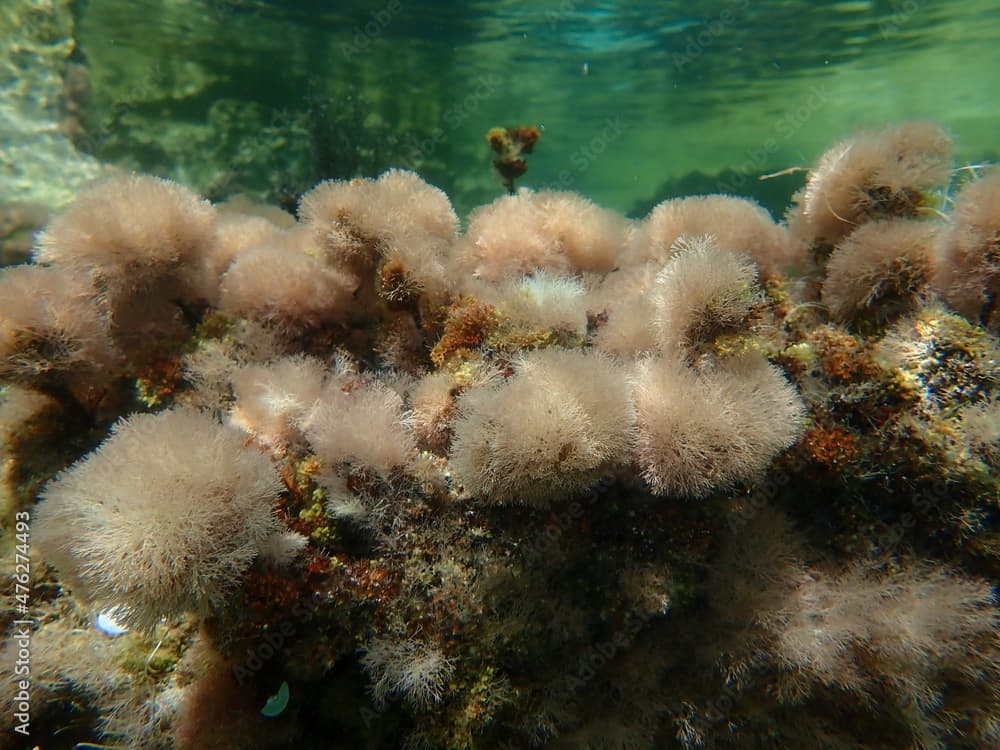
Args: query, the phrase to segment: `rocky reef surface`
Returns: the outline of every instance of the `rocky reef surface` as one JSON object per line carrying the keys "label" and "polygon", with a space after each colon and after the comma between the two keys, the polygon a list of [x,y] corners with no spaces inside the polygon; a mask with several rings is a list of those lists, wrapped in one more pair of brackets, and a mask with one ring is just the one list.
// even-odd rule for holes
{"label": "rocky reef surface", "polygon": [[[374,179],[322,182],[302,197],[296,216],[245,200],[214,204],[176,183],[143,175],[117,176],[86,190],[35,239],[32,262],[0,271],[0,426],[8,572],[23,589],[23,609],[3,614],[5,628],[30,640],[31,743],[47,750],[89,741],[134,748],[669,748],[992,748],[1000,741],[1000,648],[994,587],[1000,578],[998,523],[1000,171],[954,167],[949,137],[938,125],[919,122],[853,135],[823,154],[780,224],[753,201],[719,194],[667,200],[636,222],[569,192],[520,190],[472,212],[463,231],[447,196],[410,171],[391,170]],[[9,637],[0,653],[5,678],[15,674],[19,646]],[[18,704],[17,679],[0,687],[6,705]]]}

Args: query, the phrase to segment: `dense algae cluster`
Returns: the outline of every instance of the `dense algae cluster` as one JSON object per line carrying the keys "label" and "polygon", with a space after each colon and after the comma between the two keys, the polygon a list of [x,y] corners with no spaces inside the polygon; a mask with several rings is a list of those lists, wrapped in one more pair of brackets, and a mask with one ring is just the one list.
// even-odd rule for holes
{"label": "dense algae cluster", "polygon": [[823,155],[781,225],[754,203],[725,195],[669,200],[635,223],[571,193],[518,191],[472,213],[463,232],[446,196],[408,171],[316,186],[300,202],[298,218],[244,201],[212,206],[179,185],[147,177],[114,178],[87,191],[37,238],[33,264],[5,269],[0,277],[0,368],[8,516],[30,509],[36,553],[33,619],[35,742],[46,750],[84,740],[138,748],[348,747],[353,748],[991,748],[1000,743],[1000,648],[993,585],[1000,577],[998,524],[1000,171],[952,170],[948,136],[932,124],[913,123],[848,138]]}

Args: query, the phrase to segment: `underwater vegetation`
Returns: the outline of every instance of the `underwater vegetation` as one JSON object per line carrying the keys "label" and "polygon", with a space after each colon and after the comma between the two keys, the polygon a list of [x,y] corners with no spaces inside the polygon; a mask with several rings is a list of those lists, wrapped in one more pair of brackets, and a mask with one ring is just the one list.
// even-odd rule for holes
{"label": "underwater vegetation", "polygon": [[[853,135],[823,153],[780,224],[753,201],[721,194],[668,199],[635,222],[570,192],[518,190],[472,212],[463,230],[447,196],[410,171],[389,170],[377,178],[322,182],[302,197],[296,215],[245,201],[212,204],[178,184],[147,176],[114,177],[87,190],[36,237],[31,263],[0,270],[0,429],[7,529],[31,529],[30,608],[2,615],[8,633],[30,620],[32,744],[46,750],[86,743],[133,748],[850,748],[986,750],[1000,745],[1000,640],[995,587],[1000,580],[1000,404],[999,400],[1000,170],[954,167],[949,136],[936,124],[915,122]],[[6,679],[18,655],[10,637],[0,653]],[[9,706],[20,687],[8,679],[0,691]]]}
{"label": "underwater vegetation", "polygon": [[523,175],[527,170],[527,162],[523,155],[532,153],[535,145],[539,141],[541,134],[539,128],[535,127],[518,126],[504,129],[499,127],[490,129],[487,134],[487,141],[494,152],[499,155],[493,160],[494,168],[503,181],[508,193],[512,194],[516,192],[514,185],[515,179]]}

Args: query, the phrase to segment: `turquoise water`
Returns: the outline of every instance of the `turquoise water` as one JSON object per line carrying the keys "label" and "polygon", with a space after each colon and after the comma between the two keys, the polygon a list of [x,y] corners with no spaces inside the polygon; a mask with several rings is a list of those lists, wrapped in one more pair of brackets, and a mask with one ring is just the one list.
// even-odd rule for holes
{"label": "turquoise water", "polygon": [[540,125],[544,135],[520,184],[575,189],[610,207],[638,214],[664,194],[725,190],[759,195],[777,211],[795,184],[795,177],[761,186],[759,174],[809,164],[826,145],[857,128],[913,118],[939,119],[955,134],[962,162],[993,157],[991,140],[1000,110],[988,83],[1000,62],[1000,9],[992,2],[706,2],[406,2],[399,0],[351,3],[92,0],[67,4],[73,14],[73,61],[85,64],[88,89],[79,148],[103,161],[174,177],[216,198],[239,190],[287,202],[318,179],[376,172],[387,166],[413,167],[452,195],[462,213],[502,192],[483,136],[491,126]]}

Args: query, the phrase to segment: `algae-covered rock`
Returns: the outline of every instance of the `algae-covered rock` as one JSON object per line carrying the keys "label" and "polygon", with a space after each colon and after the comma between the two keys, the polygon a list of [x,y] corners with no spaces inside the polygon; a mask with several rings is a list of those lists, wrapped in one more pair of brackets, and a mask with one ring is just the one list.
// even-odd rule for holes
{"label": "algae-covered rock", "polygon": [[69,106],[68,73],[76,48],[72,0],[11,0],[0,7],[0,140],[4,145],[0,166],[0,209],[11,203],[34,204],[55,208],[65,205],[82,186],[100,174],[103,169],[94,158],[80,154],[69,137],[73,127]]}

